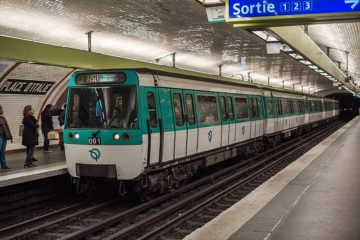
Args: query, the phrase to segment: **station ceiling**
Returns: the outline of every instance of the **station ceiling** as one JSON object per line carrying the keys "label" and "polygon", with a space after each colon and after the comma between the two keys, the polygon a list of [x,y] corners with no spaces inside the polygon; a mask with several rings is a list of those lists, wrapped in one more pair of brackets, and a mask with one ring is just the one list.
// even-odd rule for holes
{"label": "station ceiling", "polygon": [[[208,24],[204,7],[194,0],[104,0],[100,1],[78,0],[0,0],[0,35],[13,37],[60,46],[86,50],[88,46],[86,32],[92,31],[92,51],[110,55],[123,57],[156,63],[155,60],[176,51],[176,66],[182,68],[214,74],[218,74],[218,66],[222,65],[222,72],[224,76],[242,78],[241,74],[246,77],[250,74],[251,78],[256,82],[267,84],[270,76],[270,84],[281,87],[283,83],[286,88],[300,90],[303,85],[305,92],[311,92],[334,88],[331,81],[310,69],[285,53],[270,55],[266,53],[265,41],[245,30],[234,28],[229,24]],[[309,35],[324,51],[328,50],[324,46],[330,47],[330,58],[340,63],[340,68],[344,70],[346,60],[345,51],[349,51],[349,70],[358,82],[360,78],[360,23],[355,23],[342,24],[318,25],[309,26]],[[171,56],[160,59],[159,64],[171,65]],[[240,65],[241,58],[245,64]]]}

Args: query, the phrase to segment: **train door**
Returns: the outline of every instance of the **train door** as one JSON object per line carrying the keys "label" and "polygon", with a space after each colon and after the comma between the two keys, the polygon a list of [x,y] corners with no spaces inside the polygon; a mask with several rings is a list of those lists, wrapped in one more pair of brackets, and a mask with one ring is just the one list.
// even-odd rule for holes
{"label": "train door", "polygon": [[186,151],[188,135],[187,126],[185,119],[184,108],[183,91],[178,89],[172,89],[171,92],[173,108],[174,121],[175,125],[174,131],[175,135],[174,137],[175,141],[174,146],[174,159],[186,156]]}
{"label": "train door", "polygon": [[221,146],[227,146],[229,143],[229,128],[228,114],[227,110],[226,105],[225,93],[219,93],[220,112],[221,120]]}
{"label": "train door", "polygon": [[256,97],[252,97],[250,98],[249,99],[249,103],[251,115],[251,138],[256,138],[258,135],[260,124],[258,123],[259,121],[259,108],[258,101]]}
{"label": "train door", "polygon": [[234,111],[234,104],[232,96],[226,94],[226,106],[228,114],[229,130],[229,139],[228,143],[231,144],[235,143],[236,139],[236,127]]}
{"label": "train door", "polygon": [[186,125],[187,129],[187,141],[186,152],[187,156],[197,153],[198,133],[198,128],[196,116],[194,96],[194,92],[191,90],[183,90],[184,101]]}
{"label": "train door", "polygon": [[258,129],[257,127],[258,133],[258,137],[262,136],[264,132],[264,120],[265,114],[264,110],[265,110],[264,102],[262,97],[257,97],[258,104],[259,108],[259,120],[257,124],[258,124]]}
{"label": "train door", "polygon": [[159,99],[159,103],[162,103],[159,105],[160,111],[161,116],[159,122],[161,127],[162,127],[160,132],[162,141],[160,152],[160,158],[162,162],[166,162],[174,159],[174,135],[175,137],[174,127],[173,106],[172,101],[171,90],[167,88],[157,88],[158,95]]}
{"label": "train door", "polygon": [[160,153],[160,148],[161,142],[160,140],[161,136],[160,131],[159,112],[158,105],[159,107],[159,102],[158,98],[157,89],[149,88],[145,88],[146,103],[146,109],[147,111],[146,118],[147,140],[147,161],[148,165],[156,163],[161,162],[160,156],[159,151]]}

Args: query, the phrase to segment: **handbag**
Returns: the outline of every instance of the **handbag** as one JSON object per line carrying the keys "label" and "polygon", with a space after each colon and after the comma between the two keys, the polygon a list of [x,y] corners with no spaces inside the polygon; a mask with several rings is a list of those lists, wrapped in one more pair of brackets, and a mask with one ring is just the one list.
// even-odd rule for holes
{"label": "handbag", "polygon": [[59,135],[60,134],[56,131],[53,130],[49,132],[47,137],[48,137],[49,140],[59,140],[60,139]]}
{"label": "handbag", "polygon": [[19,127],[19,136],[23,136],[24,126],[22,123]]}

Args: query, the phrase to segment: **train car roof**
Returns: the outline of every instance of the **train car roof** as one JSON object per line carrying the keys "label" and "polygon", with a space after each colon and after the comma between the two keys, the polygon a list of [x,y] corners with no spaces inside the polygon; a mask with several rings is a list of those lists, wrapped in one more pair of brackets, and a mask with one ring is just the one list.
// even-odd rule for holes
{"label": "train car roof", "polygon": [[100,71],[123,70],[133,70],[139,73],[144,74],[151,74],[168,76],[187,79],[192,80],[196,80],[200,81],[218,83],[230,85],[237,86],[251,87],[263,90],[267,90],[300,96],[319,97],[313,94],[297,92],[291,90],[278,88],[261,84],[242,81],[237,79],[215,75],[199,72],[165,66],[164,70],[160,70],[149,68],[130,68],[109,69],[87,70],[80,70],[85,72],[92,71]]}

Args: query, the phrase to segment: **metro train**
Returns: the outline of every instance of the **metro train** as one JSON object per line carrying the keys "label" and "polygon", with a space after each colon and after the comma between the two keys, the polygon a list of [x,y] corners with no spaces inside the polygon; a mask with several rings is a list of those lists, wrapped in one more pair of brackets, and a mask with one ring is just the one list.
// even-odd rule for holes
{"label": "metro train", "polygon": [[68,92],[64,136],[65,150],[67,166],[73,181],[80,192],[93,191],[95,180],[112,180],[118,183],[119,194],[123,195],[130,190],[138,192],[162,192],[167,189],[180,187],[181,183],[194,175],[198,170],[238,156],[250,155],[263,150],[267,146],[274,146],[284,139],[293,135],[298,135],[319,125],[336,119],[339,114],[339,102],[335,100],[263,87],[210,79],[148,69],[121,69],[117,70],[81,71],[74,72],[70,79]]}

